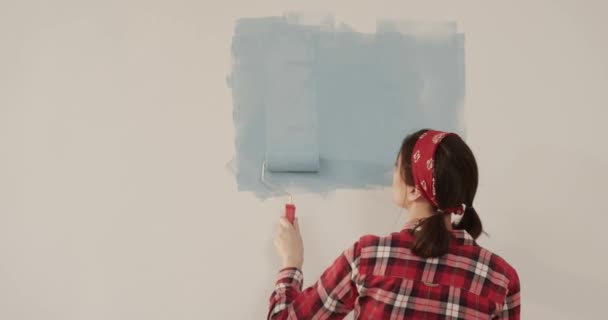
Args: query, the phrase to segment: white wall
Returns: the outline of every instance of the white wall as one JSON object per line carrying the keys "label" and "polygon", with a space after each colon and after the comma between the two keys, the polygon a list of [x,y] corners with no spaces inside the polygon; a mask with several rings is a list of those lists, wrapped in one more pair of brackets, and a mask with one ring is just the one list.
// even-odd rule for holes
{"label": "white wall", "polygon": [[[235,181],[225,165],[234,152],[230,93],[224,80],[230,69],[230,40],[235,19],[245,16],[279,15],[286,11],[327,12],[363,31],[372,31],[377,18],[457,20],[466,36],[467,89],[466,120],[469,141],[478,156],[482,175],[477,207],[491,236],[481,242],[506,258],[520,271],[525,319],[586,319],[600,317],[608,283],[606,249],[608,154],[606,147],[608,106],[608,5],[601,1],[397,1],[368,3],[313,1],[286,2],[227,1],[220,5],[198,1],[0,1],[0,319],[263,319],[277,264],[270,241],[283,199],[260,202],[251,195],[236,192]],[[327,196],[296,196],[305,239],[307,284],[314,280],[339,252],[364,233],[384,233],[398,229],[404,217],[391,205],[389,191],[368,192],[340,191]]]}

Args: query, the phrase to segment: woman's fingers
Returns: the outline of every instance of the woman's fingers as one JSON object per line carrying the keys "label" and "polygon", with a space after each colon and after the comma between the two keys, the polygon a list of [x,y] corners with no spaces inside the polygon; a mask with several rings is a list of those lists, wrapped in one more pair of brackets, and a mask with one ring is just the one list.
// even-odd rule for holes
{"label": "woman's fingers", "polygon": [[299,219],[297,217],[294,219],[294,223],[293,225],[299,235],[300,233]]}
{"label": "woman's fingers", "polygon": [[279,222],[282,228],[283,227],[289,229],[293,228],[299,231],[299,219],[297,218],[295,218],[293,224],[285,217],[283,215],[281,218],[280,216]]}
{"label": "woman's fingers", "polygon": [[288,229],[293,227],[289,221],[286,217],[280,217],[279,224],[280,222],[281,227],[286,228]]}

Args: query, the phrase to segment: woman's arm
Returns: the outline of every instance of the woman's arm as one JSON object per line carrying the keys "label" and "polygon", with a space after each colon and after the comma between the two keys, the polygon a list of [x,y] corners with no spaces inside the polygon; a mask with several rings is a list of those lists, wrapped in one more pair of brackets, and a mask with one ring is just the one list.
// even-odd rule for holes
{"label": "woman's arm", "polygon": [[270,303],[268,319],[342,319],[354,308],[354,304],[358,294],[355,284],[358,267],[358,259],[360,251],[359,244],[355,243],[334,261],[332,265],[324,272],[319,280],[312,286],[301,292],[303,277],[301,270],[297,268],[286,268],[280,271],[275,288],[270,298]]}
{"label": "woman's arm", "polygon": [[358,265],[360,253],[360,248],[358,242],[340,255],[313,286],[302,291],[303,275],[301,270],[303,259],[303,246],[297,218],[293,226],[285,218],[281,218],[279,229],[275,238],[275,244],[283,262],[283,268],[279,273],[275,288],[270,298],[268,319],[307,319],[311,318],[320,319],[341,319],[354,308],[354,303],[358,295],[355,283],[358,272]]}

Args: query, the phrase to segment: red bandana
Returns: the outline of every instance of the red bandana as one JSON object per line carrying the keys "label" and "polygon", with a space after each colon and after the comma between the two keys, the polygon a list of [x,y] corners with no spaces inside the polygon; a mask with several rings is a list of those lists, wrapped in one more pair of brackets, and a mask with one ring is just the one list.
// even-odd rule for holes
{"label": "red bandana", "polygon": [[464,205],[454,208],[439,208],[436,196],[434,172],[434,161],[436,149],[442,140],[447,136],[454,134],[440,131],[430,130],[421,135],[413,150],[412,157],[412,171],[415,187],[422,193],[423,197],[430,202],[441,211],[448,213],[452,213],[460,215],[464,213]]}

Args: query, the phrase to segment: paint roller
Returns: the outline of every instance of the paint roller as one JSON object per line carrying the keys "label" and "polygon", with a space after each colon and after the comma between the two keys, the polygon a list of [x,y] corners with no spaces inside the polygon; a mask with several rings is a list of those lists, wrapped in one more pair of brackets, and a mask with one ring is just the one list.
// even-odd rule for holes
{"label": "paint roller", "polygon": [[267,188],[277,191],[288,196],[288,201],[285,207],[285,216],[292,224],[294,223],[296,206],[293,203],[293,198],[291,194],[285,190],[280,188],[269,182],[266,178],[266,171],[274,173],[315,173],[319,171],[320,162],[318,148],[309,146],[308,148],[300,146],[302,148],[290,148],[292,151],[271,149],[266,152],[262,167],[260,179]]}

